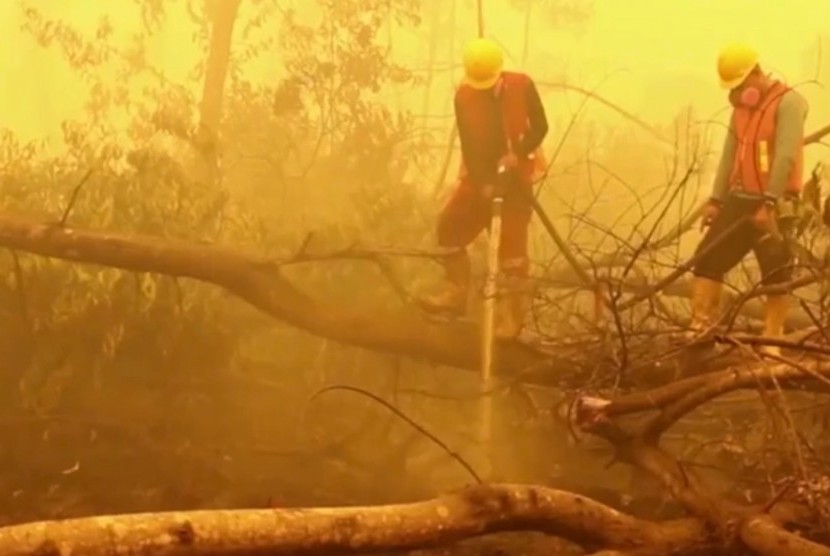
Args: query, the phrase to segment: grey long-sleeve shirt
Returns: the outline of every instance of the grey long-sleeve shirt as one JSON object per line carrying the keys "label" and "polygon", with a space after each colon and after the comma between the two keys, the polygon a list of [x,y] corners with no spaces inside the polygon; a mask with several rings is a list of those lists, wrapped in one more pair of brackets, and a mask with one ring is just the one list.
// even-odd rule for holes
{"label": "grey long-sleeve shirt", "polygon": [[[791,89],[782,95],[776,114],[775,154],[771,164],[767,196],[777,198],[784,194],[788,185],[790,173],[794,164],[797,151],[803,141],[806,117],[808,110],[806,101],[799,93]],[[736,132],[733,119],[726,136],[712,191],[712,198],[723,201],[729,192],[729,180],[737,148]],[[736,192],[737,195],[747,195],[741,192]]]}

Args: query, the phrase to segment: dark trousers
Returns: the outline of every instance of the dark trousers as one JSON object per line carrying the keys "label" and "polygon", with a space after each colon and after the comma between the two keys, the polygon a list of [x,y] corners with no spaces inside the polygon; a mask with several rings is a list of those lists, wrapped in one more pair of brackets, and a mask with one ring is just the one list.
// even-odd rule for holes
{"label": "dark trousers", "polygon": [[762,201],[732,196],[729,196],[697,247],[697,253],[705,248],[732,227],[732,231],[699,260],[693,270],[694,275],[716,281],[722,281],[725,275],[742,261],[749,252],[753,251],[760,267],[762,285],[774,285],[788,282],[792,278],[793,266],[792,250],[784,239],[775,237],[757,227],[752,218],[762,205]]}

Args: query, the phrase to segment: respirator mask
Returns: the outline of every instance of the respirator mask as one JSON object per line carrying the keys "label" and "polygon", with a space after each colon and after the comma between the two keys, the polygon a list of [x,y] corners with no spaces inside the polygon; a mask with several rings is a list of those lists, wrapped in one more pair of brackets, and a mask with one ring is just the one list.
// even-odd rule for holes
{"label": "respirator mask", "polygon": [[729,100],[733,107],[737,108],[754,109],[760,104],[762,96],[761,90],[755,86],[750,85],[748,86],[742,86],[731,91],[729,95]]}

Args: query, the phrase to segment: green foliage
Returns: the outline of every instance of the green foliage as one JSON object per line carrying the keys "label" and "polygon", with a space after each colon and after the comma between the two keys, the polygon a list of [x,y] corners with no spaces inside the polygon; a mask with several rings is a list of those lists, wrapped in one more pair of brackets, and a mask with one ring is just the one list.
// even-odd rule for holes
{"label": "green foliage", "polygon": [[403,67],[392,62],[378,37],[389,18],[410,23],[417,23],[412,0],[390,2],[375,0],[320,0],[321,23],[314,25],[302,24],[292,11],[287,16],[281,41],[284,64],[288,74],[275,93],[274,108],[278,115],[290,115],[292,111],[302,110],[304,115],[300,128],[311,130],[313,137],[304,137],[315,145],[315,150],[330,160],[322,166],[336,166],[338,174],[356,173],[369,179],[376,178],[375,173],[391,163],[391,149],[403,139],[409,123],[407,118],[395,116],[378,94],[387,86],[414,85],[413,75]]}
{"label": "green foliage", "polygon": [[[274,27],[273,3],[260,2],[249,21],[237,23],[241,33],[273,27],[271,37],[233,54],[225,97],[219,182],[203,183],[194,178],[202,161],[193,143],[199,117],[194,91],[201,83],[172,84],[146,60],[145,40],[165,23],[165,1],[137,2],[145,29],[125,52],[111,46],[112,25],[103,17],[94,37],[87,37],[62,22],[52,21],[31,4],[24,4],[26,27],[43,48],[54,48],[91,86],[86,118],[62,125],[67,152],[59,157],[48,157],[40,144],[20,144],[10,132],[0,136],[0,163],[3,167],[0,209],[59,221],[78,189],[67,223],[83,227],[214,242],[279,255],[296,249],[307,232],[315,231],[320,249],[332,249],[358,240],[376,243],[392,236],[413,244],[425,238],[425,220],[411,208],[422,203],[415,188],[404,180],[409,167],[401,152],[411,147],[412,119],[390,108],[381,93],[389,87],[416,84],[408,70],[389,61],[381,36],[384,26],[418,24],[417,0],[319,0],[320,23],[305,21],[292,11]],[[19,391],[16,402],[35,411],[52,412],[67,403],[67,392],[135,373],[204,371],[229,365],[244,331],[228,329],[222,293],[216,287],[11,253],[0,261],[6,280],[0,282],[1,307],[12,317],[4,320],[0,350],[15,355],[5,359],[7,392]],[[244,81],[240,65],[259,56],[275,54],[267,48],[277,43],[286,72],[277,89]],[[348,264],[307,271],[305,277],[333,286],[345,295],[367,277]],[[207,18],[190,6],[195,38],[209,38]],[[204,78],[202,62],[194,68],[194,80]],[[129,114],[126,127],[114,124]]]}
{"label": "green foliage", "polygon": [[[0,285],[2,297],[25,309],[6,322],[6,326],[25,329],[27,350],[15,364],[24,406],[45,411],[54,409],[60,398],[56,389],[70,386],[78,388],[103,381],[107,370],[127,373],[137,360],[166,370],[182,362],[182,352],[193,352],[194,342],[215,348],[213,364],[220,365],[231,357],[227,338],[219,311],[220,293],[214,288],[179,283],[169,278],[145,274],[137,275],[110,269],[75,265],[22,254],[2,260],[3,273],[11,278]],[[63,128],[69,150],[66,156],[55,159],[45,158],[34,145],[19,145],[9,133],[2,137],[2,162],[6,167],[2,187],[2,209],[12,213],[37,214],[57,222],[66,211],[74,190],[78,188],[77,200],[68,217],[68,224],[96,229],[140,232],[166,236],[198,238],[251,236],[250,229],[223,218],[217,207],[222,192],[205,191],[185,179],[186,174],[180,163],[165,151],[146,146],[126,152],[116,143],[101,138],[96,141],[87,140],[94,128],[85,123],[69,122]],[[79,181],[89,168],[93,170],[88,180],[79,187]],[[66,372],[54,374],[58,368]]]}
{"label": "green foliage", "polygon": [[[280,59],[286,71],[275,88],[256,87],[234,75],[226,99],[227,110],[223,130],[229,184],[236,194],[245,194],[270,214],[270,221],[281,237],[295,245],[310,231],[345,241],[386,239],[391,234],[405,242],[413,236],[423,237],[425,221],[410,210],[418,195],[414,186],[405,182],[413,160],[418,160],[413,142],[413,120],[409,114],[391,109],[387,92],[392,87],[417,86],[416,78],[405,68],[391,61],[381,35],[388,26],[418,24],[417,5],[411,0],[397,0],[391,3],[377,0],[352,0],[339,2],[319,0],[314,18],[289,11],[285,17],[280,38]],[[391,201],[397,205],[396,213],[380,208]],[[274,55],[264,50],[258,56]]]}

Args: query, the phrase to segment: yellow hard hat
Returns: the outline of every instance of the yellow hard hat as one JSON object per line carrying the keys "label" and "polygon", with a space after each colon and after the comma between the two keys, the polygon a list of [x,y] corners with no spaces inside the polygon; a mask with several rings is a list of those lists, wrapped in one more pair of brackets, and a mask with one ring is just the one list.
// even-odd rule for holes
{"label": "yellow hard hat", "polygon": [[742,43],[736,43],[727,46],[722,49],[718,57],[717,64],[717,69],[721,86],[725,89],[733,89],[741,85],[747,77],[757,65],[759,56],[757,52],[752,46]]}
{"label": "yellow hard hat", "polygon": [[499,45],[488,39],[479,38],[471,41],[464,46],[463,60],[465,75],[465,82],[470,86],[476,89],[488,89],[494,86],[498,80],[503,66],[503,54]]}

